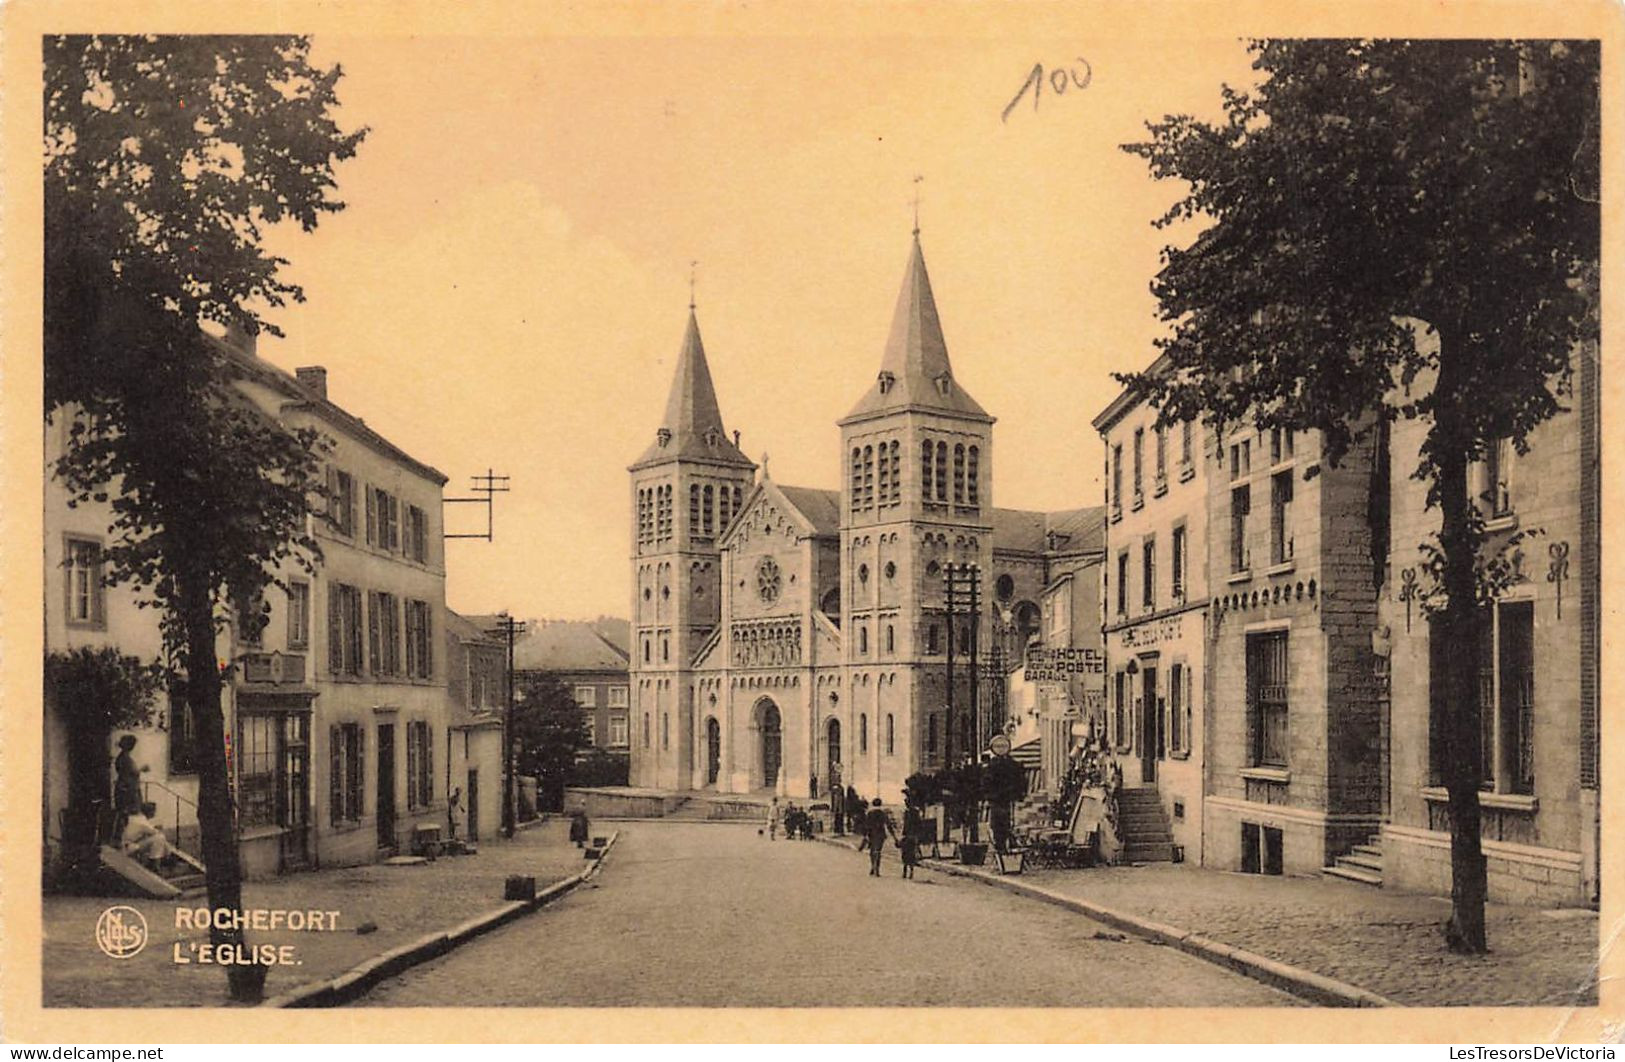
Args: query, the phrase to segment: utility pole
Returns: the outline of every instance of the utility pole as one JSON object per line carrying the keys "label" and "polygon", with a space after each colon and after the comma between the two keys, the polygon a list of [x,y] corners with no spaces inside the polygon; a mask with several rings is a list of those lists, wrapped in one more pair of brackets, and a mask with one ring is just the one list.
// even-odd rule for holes
{"label": "utility pole", "polygon": [[946,686],[946,713],[944,743],[944,767],[953,767],[952,751],[955,722],[954,665],[956,635],[955,614],[955,592],[954,563],[945,565],[944,574],[947,619]]}
{"label": "utility pole", "polygon": [[973,729],[974,747],[966,751],[974,755],[985,746],[980,705],[979,670],[980,586],[981,573],[979,564],[973,564],[963,566],[968,576],[971,620],[970,635],[970,715]]}
{"label": "utility pole", "polygon": [[480,539],[486,541],[494,541],[494,494],[510,491],[510,476],[495,474],[493,469],[489,468],[486,474],[473,476],[471,490],[477,497],[442,498],[444,504],[484,504],[487,512],[487,530],[483,533],[466,533],[444,534],[445,539]]}
{"label": "utility pole", "polygon": [[503,733],[504,793],[502,825],[504,836],[510,839],[514,836],[516,825],[516,763],[514,727],[515,704],[514,669],[514,648],[516,635],[524,632],[525,623],[514,620],[508,613],[502,612],[498,627],[491,633],[503,636],[506,642],[506,702]]}

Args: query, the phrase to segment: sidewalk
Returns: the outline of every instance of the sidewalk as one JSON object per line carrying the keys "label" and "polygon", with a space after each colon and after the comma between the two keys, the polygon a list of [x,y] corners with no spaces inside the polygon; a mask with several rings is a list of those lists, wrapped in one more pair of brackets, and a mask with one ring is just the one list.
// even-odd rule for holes
{"label": "sidewalk", "polygon": [[1144,922],[1159,923],[1362,989],[1404,1006],[1596,1006],[1596,966],[1600,945],[1597,915],[1587,910],[1548,911],[1492,904],[1486,911],[1489,956],[1454,956],[1445,949],[1439,927],[1450,915],[1448,898],[1387,891],[1315,877],[1277,877],[1224,872],[1164,863],[1093,869],[1031,871],[1018,876],[1000,876],[995,868],[971,868],[926,859],[924,865],[1014,887],[1031,886]]}
{"label": "sidewalk", "polygon": [[[248,944],[292,945],[298,965],[271,967],[266,986],[267,998],[317,979],[334,977],[367,960],[436,930],[449,928],[501,905],[507,875],[520,874],[536,877],[538,891],[554,881],[578,873],[586,866],[581,851],[568,841],[568,820],[556,819],[517,834],[513,841],[483,841],[476,856],[442,857],[433,863],[405,866],[371,865],[296,873],[243,885],[244,907],[292,911],[338,911],[337,932],[247,931]],[[223,966],[175,962],[176,945],[189,958],[191,945],[207,942],[207,930],[176,928],[176,908],[194,909],[207,905],[202,895],[178,901],[50,896],[43,897],[43,1002],[45,1006],[210,1006],[227,1004]],[[102,953],[94,938],[98,916],[112,904],[128,904],[144,915],[150,936],[145,949],[130,959],[113,959]],[[356,930],[369,922],[377,928],[364,934]]]}

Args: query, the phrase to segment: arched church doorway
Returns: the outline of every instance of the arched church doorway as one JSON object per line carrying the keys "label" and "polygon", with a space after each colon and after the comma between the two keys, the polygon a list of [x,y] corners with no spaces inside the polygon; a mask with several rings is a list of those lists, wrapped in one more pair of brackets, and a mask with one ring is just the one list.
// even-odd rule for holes
{"label": "arched church doorway", "polygon": [[764,698],[757,703],[754,714],[755,728],[757,732],[757,781],[760,788],[776,788],[782,763],[782,724],[779,710],[771,699]]}
{"label": "arched church doorway", "polygon": [[707,759],[706,784],[710,786],[715,786],[718,780],[720,769],[721,735],[720,725],[716,717],[708,717],[706,721],[706,755]]}

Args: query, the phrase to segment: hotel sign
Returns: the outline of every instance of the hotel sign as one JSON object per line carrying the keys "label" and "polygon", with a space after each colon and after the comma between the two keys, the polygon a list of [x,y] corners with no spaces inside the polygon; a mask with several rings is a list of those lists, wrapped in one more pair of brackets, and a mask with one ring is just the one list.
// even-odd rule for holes
{"label": "hotel sign", "polygon": [[1069,647],[1053,648],[1032,647],[1027,650],[1023,677],[1030,682],[1063,682],[1078,676],[1094,674],[1104,675],[1104,657],[1098,649]]}
{"label": "hotel sign", "polygon": [[1154,647],[1166,642],[1177,641],[1181,636],[1184,613],[1165,617],[1124,629],[1120,633],[1122,647],[1126,650],[1144,649]]}

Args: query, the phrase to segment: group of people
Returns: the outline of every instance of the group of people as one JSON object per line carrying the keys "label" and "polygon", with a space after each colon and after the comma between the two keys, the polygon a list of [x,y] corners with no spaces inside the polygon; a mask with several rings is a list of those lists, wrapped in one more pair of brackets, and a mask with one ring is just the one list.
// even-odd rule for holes
{"label": "group of people", "polygon": [[119,739],[120,752],[115,759],[114,810],[113,841],[124,854],[139,861],[151,869],[157,869],[169,859],[171,853],[167,835],[155,824],[156,804],[142,800],[141,774],[149,769],[146,765],[137,766],[132,753],[138,741],[134,735],[126,734]]}
{"label": "group of people", "polygon": [[918,809],[908,800],[906,790],[903,823],[900,831],[893,817],[885,808],[881,799],[877,797],[863,813],[861,824],[857,829],[862,835],[858,851],[868,850],[870,858],[870,876],[879,876],[883,850],[886,841],[889,836],[899,849],[902,866],[902,878],[913,878],[920,859],[920,838],[923,820]]}
{"label": "group of people", "polygon": [[789,802],[781,809],[778,798],[774,797],[770,804],[766,829],[769,840],[776,839],[779,829],[782,823],[786,839],[796,839],[811,840],[814,832],[814,819],[809,811]]}

